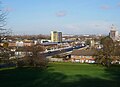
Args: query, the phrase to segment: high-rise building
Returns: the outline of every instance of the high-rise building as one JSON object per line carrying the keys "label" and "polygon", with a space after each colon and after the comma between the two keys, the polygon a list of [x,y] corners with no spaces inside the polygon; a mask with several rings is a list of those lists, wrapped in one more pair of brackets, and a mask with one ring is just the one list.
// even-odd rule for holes
{"label": "high-rise building", "polygon": [[52,31],[51,32],[51,42],[62,42],[62,32]]}
{"label": "high-rise building", "polygon": [[119,40],[119,35],[118,31],[117,31],[115,26],[113,24],[111,28],[109,35],[111,39],[112,38],[113,41]]}

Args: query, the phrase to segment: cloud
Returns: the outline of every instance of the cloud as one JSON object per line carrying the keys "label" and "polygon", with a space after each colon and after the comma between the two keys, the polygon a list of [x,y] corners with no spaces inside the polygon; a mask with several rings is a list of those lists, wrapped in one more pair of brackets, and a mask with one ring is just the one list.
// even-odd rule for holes
{"label": "cloud", "polygon": [[102,10],[106,10],[110,9],[110,6],[106,5],[104,5],[100,7]]}
{"label": "cloud", "polygon": [[56,16],[59,17],[63,17],[67,15],[67,12],[65,11],[60,11],[56,13]]}

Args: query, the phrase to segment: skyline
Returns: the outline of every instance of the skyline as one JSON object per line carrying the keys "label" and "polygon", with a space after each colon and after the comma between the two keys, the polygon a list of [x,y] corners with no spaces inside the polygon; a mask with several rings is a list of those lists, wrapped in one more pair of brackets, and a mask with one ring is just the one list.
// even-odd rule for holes
{"label": "skyline", "polygon": [[11,28],[14,34],[50,34],[50,31],[60,31],[64,33],[65,34],[108,34],[108,33],[110,30],[111,25],[114,24],[117,28],[118,31],[120,31],[120,16],[119,18],[120,12],[120,0],[90,0],[92,1],[84,0],[33,0],[35,1],[31,0],[1,0],[2,2],[2,6],[5,10],[9,12],[8,16],[7,17],[7,24],[6,28]]}

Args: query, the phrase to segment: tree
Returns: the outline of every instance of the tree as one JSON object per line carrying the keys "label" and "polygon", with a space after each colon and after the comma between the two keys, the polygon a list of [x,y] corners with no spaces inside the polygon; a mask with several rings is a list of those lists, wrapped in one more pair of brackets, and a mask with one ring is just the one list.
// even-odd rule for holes
{"label": "tree", "polygon": [[98,63],[104,65],[108,67],[110,66],[112,59],[112,58],[114,54],[115,49],[114,51],[115,47],[113,40],[108,36],[106,37],[105,37],[101,39],[101,43],[103,46],[104,47],[96,52],[96,58],[97,56],[96,61]]}
{"label": "tree", "polygon": [[116,41],[115,44],[115,54],[116,56],[120,56],[120,41]]}
{"label": "tree", "polygon": [[[118,41],[116,41],[115,44],[115,50],[114,55],[116,56],[116,60],[120,61],[120,42]],[[115,59],[114,58],[114,60],[115,60]]]}
{"label": "tree", "polygon": [[6,20],[7,12],[4,11],[1,7],[1,0],[0,3],[0,29],[4,27],[6,24]]}
{"label": "tree", "polygon": [[[27,66],[38,67],[46,67],[47,63],[47,61],[44,55],[39,52],[43,51],[43,47],[39,45],[33,45],[35,46],[28,47],[24,47],[23,50],[25,52],[25,56],[22,61],[24,62],[24,64],[23,66]],[[21,61],[17,61],[20,62],[23,64]],[[18,66],[19,66],[19,65],[18,64]]]}
{"label": "tree", "polygon": [[[9,62],[10,52],[11,51],[7,48],[8,44],[9,43],[4,43],[4,46],[2,47],[0,47],[0,55],[2,62],[7,63]],[[2,38],[1,33],[2,35],[1,31],[6,29],[2,28],[6,25],[6,20],[7,12],[4,11],[1,6],[1,0],[0,2],[0,31],[1,29],[0,34],[0,43],[2,41],[1,36]]]}
{"label": "tree", "polygon": [[91,45],[91,40],[89,39],[87,39],[85,43],[87,44],[85,45]]}
{"label": "tree", "polygon": [[[5,31],[7,30],[3,27],[6,26],[7,22],[6,24],[6,17],[8,13],[5,9],[2,8],[2,4],[0,0],[0,44],[2,41],[3,36],[6,36],[4,35],[9,33],[9,31]],[[1,31],[2,31],[2,32],[1,33]]]}
{"label": "tree", "polygon": [[9,48],[0,47],[0,57],[1,61],[0,62],[3,63],[9,64],[11,62],[10,59],[11,55],[12,57],[12,53]]}

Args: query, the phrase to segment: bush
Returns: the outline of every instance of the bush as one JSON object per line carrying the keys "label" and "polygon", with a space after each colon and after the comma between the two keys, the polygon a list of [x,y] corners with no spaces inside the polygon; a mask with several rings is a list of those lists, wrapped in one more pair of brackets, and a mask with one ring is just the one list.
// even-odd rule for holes
{"label": "bush", "polygon": [[45,68],[47,66],[48,62],[46,58],[42,56],[38,57],[34,58],[36,57],[29,56],[25,56],[22,60],[18,60],[17,62],[17,66],[20,67],[26,67],[24,66],[29,67],[38,67]]}
{"label": "bush", "polygon": [[25,66],[25,64],[23,60],[19,60],[18,62],[17,60],[17,67],[21,67]]}

